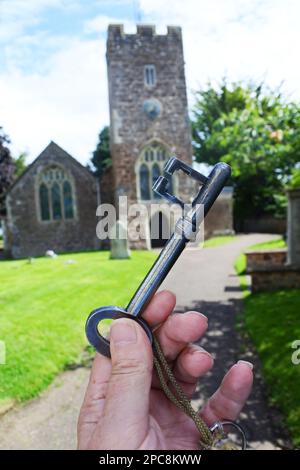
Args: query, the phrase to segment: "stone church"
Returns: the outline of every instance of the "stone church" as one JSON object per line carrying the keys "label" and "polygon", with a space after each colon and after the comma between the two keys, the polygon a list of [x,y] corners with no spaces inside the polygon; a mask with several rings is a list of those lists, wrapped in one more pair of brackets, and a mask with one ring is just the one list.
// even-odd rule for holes
{"label": "stone church", "polygon": [[98,183],[91,173],[76,160],[52,141],[46,148],[26,170],[10,189],[6,198],[7,214],[4,226],[4,242],[5,256],[16,258],[32,257],[44,255],[47,250],[58,252],[93,250],[100,248],[100,241],[97,239],[95,229],[97,221],[96,216],[96,209],[99,202],[99,192]]}
{"label": "stone church", "polygon": [[[163,172],[163,168],[169,156],[174,155],[191,166],[192,162],[191,133],[188,112],[181,28],[169,26],[165,35],[156,34],[154,26],[138,25],[136,34],[125,34],[122,25],[110,25],[108,29],[107,48],[107,62],[110,112],[110,139],[112,166],[106,172],[99,183],[82,165],[52,141],[11,188],[7,197],[7,215],[4,227],[5,254],[15,258],[43,255],[49,249],[61,252],[100,249],[101,243],[96,237],[96,208],[98,204],[108,202],[118,205],[118,196],[128,196],[128,203],[143,202],[148,208],[152,202],[163,203],[152,190],[152,184]],[[225,189],[215,204],[205,222],[205,234],[227,233],[232,231],[232,193]],[[193,182],[183,175],[175,175],[172,181],[172,193],[189,203],[194,194]],[[168,223],[160,207],[147,221],[149,237],[141,243],[131,242],[132,248],[149,248],[162,245],[164,240],[151,240],[150,225]]]}

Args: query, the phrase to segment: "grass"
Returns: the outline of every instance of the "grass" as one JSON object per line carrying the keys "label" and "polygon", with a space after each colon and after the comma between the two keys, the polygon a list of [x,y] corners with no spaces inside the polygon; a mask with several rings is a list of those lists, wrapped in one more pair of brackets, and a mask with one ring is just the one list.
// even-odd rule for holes
{"label": "grass", "polygon": [[268,250],[286,248],[287,246],[285,240],[284,240],[281,238],[273,240],[272,240],[265,242],[260,243],[250,246],[249,250]]}
{"label": "grass", "polygon": [[[237,259],[235,263],[236,272],[240,275],[240,281],[245,293],[243,317],[244,327],[251,338],[262,363],[263,373],[269,389],[270,401],[281,409],[295,445],[300,446],[300,365],[293,365],[291,358],[293,353],[292,344],[295,340],[300,340],[300,289],[283,290],[253,294],[248,291],[245,273],[246,265],[246,257],[242,253]],[[262,249],[281,248],[285,247],[284,241],[280,239],[251,246],[249,249]]]}
{"label": "grass", "polygon": [[[67,365],[78,361],[87,342],[85,338],[84,326],[88,313],[98,306],[113,305],[125,306],[156,256],[153,252],[133,252],[131,260],[109,260],[109,252],[96,252],[60,255],[57,259],[39,258],[30,264],[26,261],[0,261],[0,340],[5,341],[6,347],[6,365],[0,365],[0,400],[10,399],[23,400],[31,398],[43,390]],[[69,263],[70,258],[75,262]]]}
{"label": "grass", "polygon": [[[281,237],[280,239],[272,240],[265,242],[259,243],[252,246],[248,249],[259,250],[264,250],[281,248],[285,248],[286,247],[286,243]],[[223,235],[219,236],[216,236],[209,239],[204,242],[204,248],[216,247],[230,242],[234,240],[235,239],[235,235]]]}
{"label": "grass", "polygon": [[245,299],[244,314],[245,326],[252,340],[262,362],[263,372],[269,390],[271,402],[281,409],[285,417],[287,425],[295,445],[300,447],[300,365],[294,365],[291,360],[293,352],[292,343],[296,340],[300,340],[300,289],[294,289],[252,294]]}
{"label": "grass", "polygon": [[240,284],[241,288],[244,293],[244,297],[250,294],[250,292],[248,289],[248,284],[246,274],[246,258],[245,254],[241,253],[236,260],[234,265],[236,273],[239,275],[240,279]]}
{"label": "grass", "polygon": [[230,242],[234,240],[236,236],[232,235],[222,235],[220,236],[216,236],[211,238],[204,242],[204,248],[210,248],[219,246]]}

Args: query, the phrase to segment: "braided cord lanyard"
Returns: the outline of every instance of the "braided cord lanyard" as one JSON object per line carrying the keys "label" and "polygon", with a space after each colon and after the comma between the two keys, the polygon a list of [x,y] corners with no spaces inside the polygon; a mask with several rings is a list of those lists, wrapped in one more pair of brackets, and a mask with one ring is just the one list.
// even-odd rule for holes
{"label": "braided cord lanyard", "polygon": [[[165,357],[158,341],[154,335],[153,336],[154,364],[163,390],[166,395],[174,405],[180,409],[193,420],[200,435],[199,444],[202,449],[212,449],[214,440],[213,435],[208,426],[193,408],[190,401],[185,394],[181,387],[178,383]],[[173,386],[173,392],[170,388],[169,384]]]}

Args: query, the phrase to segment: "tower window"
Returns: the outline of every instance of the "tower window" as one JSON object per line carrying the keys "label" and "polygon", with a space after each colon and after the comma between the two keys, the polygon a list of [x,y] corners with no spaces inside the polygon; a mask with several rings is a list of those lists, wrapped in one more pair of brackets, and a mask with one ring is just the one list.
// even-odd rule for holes
{"label": "tower window", "polygon": [[140,183],[141,199],[144,200],[149,200],[150,198],[149,171],[149,170],[147,166],[148,165],[142,164],[140,168]]}
{"label": "tower window", "polygon": [[[159,165],[156,162],[152,167],[152,185],[154,184],[161,174]],[[158,199],[160,196],[156,193],[153,190],[153,197],[154,199]]]}
{"label": "tower window", "polygon": [[[153,142],[147,145],[142,151],[137,162],[137,191],[138,197],[142,200],[152,200],[159,199],[160,196],[152,191],[152,186],[156,181],[159,176],[163,174],[165,163],[169,156],[169,150],[161,144],[157,142]],[[173,182],[171,177],[169,183],[169,191],[173,193]],[[175,181],[175,193],[176,191],[177,185]]]}
{"label": "tower window", "polygon": [[144,68],[144,81],[145,85],[151,87],[155,86],[156,82],[156,73],[155,66],[153,65],[146,65]]}

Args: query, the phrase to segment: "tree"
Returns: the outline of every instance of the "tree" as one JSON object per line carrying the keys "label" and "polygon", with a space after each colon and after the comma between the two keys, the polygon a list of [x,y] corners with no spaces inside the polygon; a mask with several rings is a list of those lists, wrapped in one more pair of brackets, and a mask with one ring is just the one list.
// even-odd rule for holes
{"label": "tree", "polygon": [[291,179],[289,182],[288,188],[292,189],[296,189],[300,188],[300,167],[298,167],[293,170]]}
{"label": "tree", "polygon": [[99,135],[99,140],[96,149],[93,153],[93,155],[91,159],[92,167],[91,171],[97,176],[101,178],[106,169],[108,169],[112,164],[109,145],[109,127],[105,126],[101,131]]}
{"label": "tree", "polygon": [[26,163],[27,154],[26,152],[22,152],[18,157],[14,159],[15,167],[15,175],[17,178],[22,175],[22,174],[25,170],[27,166]]}
{"label": "tree", "polygon": [[[196,95],[196,102],[193,113],[193,141],[194,151],[197,161],[213,164],[221,160],[231,165],[232,169],[232,176],[231,181],[234,187],[234,209],[235,219],[240,223],[247,217],[258,217],[265,214],[282,215],[285,209],[286,199],[284,192],[284,186],[290,178],[294,167],[299,158],[300,143],[299,132],[299,124],[300,110],[299,105],[292,103],[286,103],[280,93],[268,90],[261,83],[260,86],[235,84],[228,86],[225,80],[219,88],[214,88],[210,85],[204,90],[200,90]],[[237,228],[242,228],[239,223]]]}
{"label": "tree", "polygon": [[2,127],[0,127],[0,217],[4,217],[6,212],[5,207],[5,199],[7,191],[13,182],[15,173],[15,165],[8,146],[10,142],[8,138],[4,133]]}

